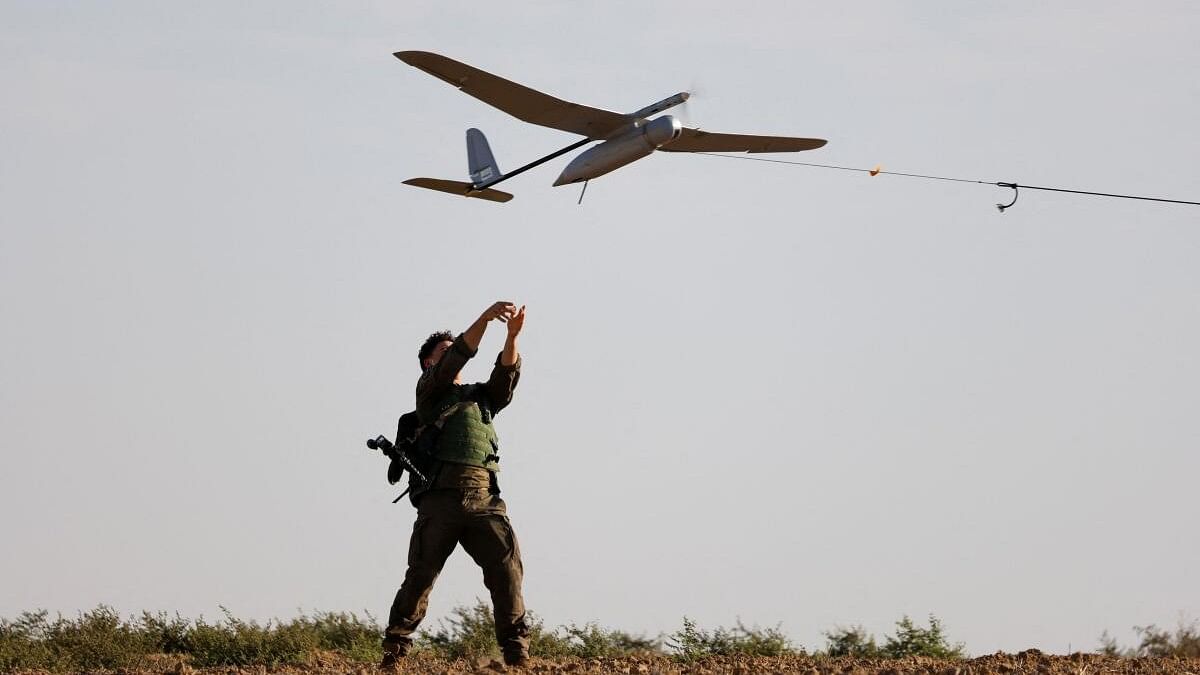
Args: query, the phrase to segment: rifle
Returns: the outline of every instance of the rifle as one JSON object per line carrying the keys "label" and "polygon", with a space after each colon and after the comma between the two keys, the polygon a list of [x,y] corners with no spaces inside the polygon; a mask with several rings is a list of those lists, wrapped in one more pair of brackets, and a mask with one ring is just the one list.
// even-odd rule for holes
{"label": "rifle", "polygon": [[[414,464],[408,455],[408,451],[402,448],[398,448],[382,434],[375,438],[367,440],[366,444],[369,449],[380,451],[392,461],[388,471],[388,479],[390,484],[394,484],[399,481],[405,469],[422,485],[428,485],[431,481]],[[410,479],[410,485],[391,503],[398,503],[413,487]],[[409,448],[412,444],[404,444]]]}
{"label": "rifle", "polygon": [[416,411],[409,412],[399,418],[395,445],[382,435],[367,441],[368,448],[380,451],[391,460],[387,474],[389,483],[395,485],[401,478],[405,470],[411,475],[408,488],[392,502],[396,503],[416,487],[418,494],[431,487],[433,480],[436,476],[438,464],[432,456],[437,435],[448,418],[465,407],[477,404],[471,401],[463,401],[448,407],[430,424],[422,425]]}

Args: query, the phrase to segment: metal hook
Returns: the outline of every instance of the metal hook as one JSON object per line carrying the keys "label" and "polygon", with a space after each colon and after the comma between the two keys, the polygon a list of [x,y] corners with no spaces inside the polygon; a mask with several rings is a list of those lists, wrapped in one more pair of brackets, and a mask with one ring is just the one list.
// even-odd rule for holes
{"label": "metal hook", "polygon": [[995,184],[1000,187],[1006,187],[1011,188],[1015,191],[1011,202],[1007,204],[1003,204],[997,203],[996,205],[999,211],[1002,213],[1007,209],[1011,207],[1016,203],[1019,196],[1018,184],[1014,183],[1009,183],[999,182]]}

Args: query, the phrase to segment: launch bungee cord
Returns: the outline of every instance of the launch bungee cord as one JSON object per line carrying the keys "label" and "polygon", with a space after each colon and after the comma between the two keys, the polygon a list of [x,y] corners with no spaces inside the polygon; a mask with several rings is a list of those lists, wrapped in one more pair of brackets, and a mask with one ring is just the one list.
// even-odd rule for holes
{"label": "launch bungee cord", "polygon": [[1002,212],[1014,205],[1019,195],[1019,189],[1049,191],[1085,195],[1200,206],[1200,201],[1192,201],[1136,195],[1090,191],[1020,184],[1012,182],[975,180],[951,177],[883,170],[880,165],[870,169],[854,167],[736,155],[732,155],[710,152],[694,152],[693,154],[735,159],[765,162],[826,169],[866,173],[872,176],[881,175],[889,175],[921,179],[990,185],[1005,188],[1010,188],[1014,191],[1012,201],[1007,204],[996,204],[997,208]]}

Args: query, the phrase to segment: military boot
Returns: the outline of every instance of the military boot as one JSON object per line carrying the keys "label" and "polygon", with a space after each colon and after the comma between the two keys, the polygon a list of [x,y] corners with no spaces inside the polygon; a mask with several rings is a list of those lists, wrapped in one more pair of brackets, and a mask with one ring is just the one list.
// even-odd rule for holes
{"label": "military boot", "polygon": [[530,660],[527,654],[523,652],[516,652],[512,653],[505,653],[503,659],[505,665],[511,668],[527,668],[530,664]]}
{"label": "military boot", "polygon": [[383,656],[379,667],[383,670],[389,670],[394,672],[399,670],[400,661],[406,654],[408,650],[407,645],[385,641],[383,644]]}

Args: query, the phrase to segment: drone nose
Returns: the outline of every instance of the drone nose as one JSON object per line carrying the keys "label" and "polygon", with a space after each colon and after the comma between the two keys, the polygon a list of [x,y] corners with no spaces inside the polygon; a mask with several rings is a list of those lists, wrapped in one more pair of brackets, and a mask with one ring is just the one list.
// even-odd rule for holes
{"label": "drone nose", "polygon": [[569,176],[565,170],[555,181],[552,186],[556,187],[573,183],[582,180],[582,178],[577,178]]}

